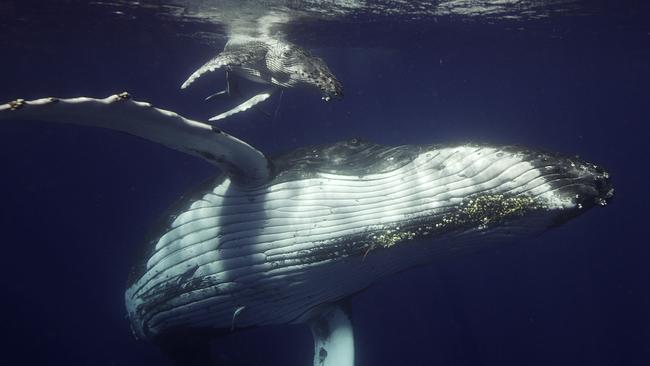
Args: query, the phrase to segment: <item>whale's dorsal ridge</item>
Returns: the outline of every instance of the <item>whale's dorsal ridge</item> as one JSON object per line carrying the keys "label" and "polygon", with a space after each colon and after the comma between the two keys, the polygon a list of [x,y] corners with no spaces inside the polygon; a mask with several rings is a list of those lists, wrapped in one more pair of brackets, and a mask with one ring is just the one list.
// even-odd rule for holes
{"label": "whale's dorsal ridge", "polygon": [[341,174],[353,176],[364,176],[371,173],[375,174],[390,171],[409,163],[422,151],[423,147],[415,145],[393,146],[382,145],[358,138],[354,138],[330,144],[302,147],[281,155],[270,158],[274,167],[274,182],[290,180],[302,177],[315,176],[320,173],[333,174]]}
{"label": "whale's dorsal ridge", "polygon": [[267,182],[271,176],[269,162],[263,153],[246,143],[208,124],[188,119],[174,112],[154,107],[149,103],[132,100],[129,94],[125,92],[100,99],[81,97],[65,99],[57,98],[45,98],[28,101],[21,99],[0,105],[0,119],[19,120],[32,120],[75,124],[110,129],[127,133],[203,159],[217,166],[232,178],[233,182],[244,185],[258,185]]}

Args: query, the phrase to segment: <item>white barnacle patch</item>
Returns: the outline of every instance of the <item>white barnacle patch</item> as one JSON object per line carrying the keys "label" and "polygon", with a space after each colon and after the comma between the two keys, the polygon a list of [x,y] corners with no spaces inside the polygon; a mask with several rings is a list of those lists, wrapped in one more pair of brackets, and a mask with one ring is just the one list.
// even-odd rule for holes
{"label": "white barnacle patch", "polygon": [[127,100],[131,99],[131,95],[127,92],[126,91],[118,94],[117,93],[118,100]]}
{"label": "white barnacle patch", "polygon": [[24,106],[25,104],[25,100],[23,99],[17,99],[13,101],[11,101],[9,102],[10,110],[16,110]]}
{"label": "white barnacle patch", "polygon": [[480,195],[467,199],[463,200],[453,212],[443,216],[440,222],[436,223],[436,228],[440,230],[445,230],[475,227],[480,230],[484,230],[491,225],[496,225],[506,220],[521,217],[532,211],[545,208],[543,204],[532,197],[524,195],[514,196],[508,196],[501,194],[489,194],[485,195]]}

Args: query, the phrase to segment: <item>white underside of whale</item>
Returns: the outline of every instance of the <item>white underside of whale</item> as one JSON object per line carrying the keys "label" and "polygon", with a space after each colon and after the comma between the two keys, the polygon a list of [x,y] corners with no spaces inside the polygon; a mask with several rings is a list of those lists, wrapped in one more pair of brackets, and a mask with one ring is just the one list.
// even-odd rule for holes
{"label": "white underside of whale", "polygon": [[[457,146],[425,152],[401,168],[386,173],[357,176],[320,173],[317,177],[268,185],[253,189],[242,189],[225,179],[178,216],[155,245],[155,253],[148,259],[146,272],[126,293],[127,305],[132,317],[137,317],[136,310],[151,291],[191,270],[193,278],[209,279],[215,286],[185,293],[167,301],[158,309],[149,311],[144,320],[152,333],[178,325],[230,328],[235,310],[242,308],[234,324],[239,327],[289,323],[308,319],[309,310],[323,303],[333,303],[368,286],[378,278],[415,264],[430,252],[443,249],[443,241],[455,240],[459,249],[463,241],[470,243],[481,240],[489,234],[491,241],[499,237],[499,233],[482,230],[472,230],[453,237],[441,237],[429,245],[406,244],[400,254],[373,252],[364,257],[307,260],[315,246],[337,245],[337,240],[371,231],[398,230],[401,222],[422,217],[442,217],[463,200],[477,194],[525,194],[544,204],[547,209],[562,209],[574,206],[572,200],[556,193],[543,171],[512,153],[490,147]],[[542,222],[531,226],[495,227],[505,236],[543,229],[547,223]]]}

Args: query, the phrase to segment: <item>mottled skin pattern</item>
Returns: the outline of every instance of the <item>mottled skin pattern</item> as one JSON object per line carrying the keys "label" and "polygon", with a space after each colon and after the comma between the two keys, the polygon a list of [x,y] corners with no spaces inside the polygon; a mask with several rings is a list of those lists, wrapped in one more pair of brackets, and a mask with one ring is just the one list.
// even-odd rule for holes
{"label": "mottled skin pattern", "polygon": [[286,41],[276,39],[243,37],[237,37],[228,41],[223,51],[194,72],[181,87],[185,88],[205,73],[217,70],[221,68],[252,81],[259,83],[272,85],[284,88],[302,87],[319,90],[324,100],[339,99],[343,97],[343,87],[322,59],[314,56],[308,51],[296,45]]}
{"label": "mottled skin pattern", "polygon": [[325,100],[343,97],[343,89],[341,84],[332,73],[324,61],[320,58],[314,56],[308,51],[296,45],[286,42],[277,42],[269,48],[266,57],[266,64],[273,74],[272,83],[283,86],[296,86],[303,85],[309,87],[314,87],[321,91]]}

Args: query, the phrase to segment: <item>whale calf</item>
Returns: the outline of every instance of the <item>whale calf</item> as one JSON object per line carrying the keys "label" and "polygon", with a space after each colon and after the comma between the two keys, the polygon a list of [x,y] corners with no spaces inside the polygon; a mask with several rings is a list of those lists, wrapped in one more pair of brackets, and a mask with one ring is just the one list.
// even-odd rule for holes
{"label": "whale calf", "polygon": [[283,39],[266,35],[253,37],[244,35],[232,35],[222,51],[191,74],[185,82],[181,85],[181,89],[185,89],[206,73],[224,69],[226,74],[226,90],[210,95],[207,99],[220,95],[232,95],[243,98],[238,89],[236,80],[232,74],[260,84],[274,87],[257,94],[230,110],[210,118],[210,121],[220,120],[232,115],[246,110],[262,102],[270,97],[276,88],[289,88],[302,87],[319,91],[322,95],[322,99],[326,101],[343,98],[343,88],[341,83],[334,75],[322,59],[314,56],[307,50]]}
{"label": "whale calf", "polygon": [[356,139],[301,148],[277,157],[267,157],[253,147],[215,127],[131,99],[127,92],[102,99],[89,98],[18,100],[0,106],[0,119],[49,121],[94,126],[126,132],[204,159],[223,171],[182,203],[133,270],[124,297],[134,335],[157,344],[178,365],[211,365],[210,340],[223,334],[266,325],[301,323],[310,325],[314,339],[314,366],[353,366],[354,362],[354,334],[347,300],[383,277],[448,256],[464,254],[538,234],[598,206],[605,206],[614,194],[608,173],[601,167],[577,158],[522,147],[474,144],[384,146]]}

